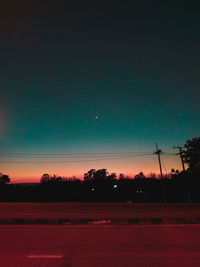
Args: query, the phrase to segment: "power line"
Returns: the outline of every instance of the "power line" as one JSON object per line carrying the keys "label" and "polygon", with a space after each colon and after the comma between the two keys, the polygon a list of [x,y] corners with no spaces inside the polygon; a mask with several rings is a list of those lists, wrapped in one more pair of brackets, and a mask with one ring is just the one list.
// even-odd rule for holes
{"label": "power line", "polygon": [[125,155],[140,154],[151,153],[150,151],[146,152],[142,151],[143,152],[139,151],[141,152],[111,152],[93,153],[0,153],[0,156],[10,157],[25,156],[53,156],[51,157],[58,156],[64,157],[71,156],[91,156],[115,155]]}
{"label": "power line", "polygon": [[87,162],[94,161],[98,161],[120,159],[136,157],[142,157],[147,156],[154,155],[153,153],[149,153],[147,154],[129,155],[125,155],[118,157],[110,157],[95,159],[81,160],[77,160],[69,161],[71,160],[65,161],[54,161],[50,162],[46,161],[47,162],[43,161],[25,161],[0,161],[2,163],[19,164],[56,164],[73,163]]}
{"label": "power line", "polygon": [[177,154],[171,153],[162,152],[164,153],[161,155],[166,156],[177,156]]}
{"label": "power line", "polygon": [[[93,154],[95,155],[87,154],[83,154],[82,156],[77,154],[77,155],[74,154],[70,156],[71,155],[64,155],[60,156],[54,155],[56,156],[52,155],[54,154],[45,156],[44,155],[38,154],[38,156],[34,155],[24,154],[16,155],[18,154],[0,154],[0,156],[3,156],[5,158],[80,158],[101,157],[112,157],[116,155],[123,156],[135,156],[135,155],[137,156],[138,152],[137,154],[131,153],[114,153],[112,154],[104,154],[106,155],[100,154]],[[142,155],[151,153],[152,152],[148,152],[144,153],[138,155]]]}

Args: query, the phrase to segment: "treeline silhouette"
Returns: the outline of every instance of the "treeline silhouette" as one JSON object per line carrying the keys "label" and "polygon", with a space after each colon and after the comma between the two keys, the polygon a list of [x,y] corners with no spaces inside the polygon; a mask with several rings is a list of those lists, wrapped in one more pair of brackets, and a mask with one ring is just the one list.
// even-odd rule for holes
{"label": "treeline silhouette", "polygon": [[31,202],[60,202],[67,201],[88,202],[92,201],[111,202],[125,202],[129,201],[136,202],[160,202],[164,201],[169,202],[200,202],[200,137],[196,137],[191,140],[187,140],[181,155],[184,163],[187,164],[188,168],[180,172],[177,170],[172,169],[170,174],[164,176],[162,179],[154,174],[152,174],[147,177],[141,172],[133,177],[125,177],[124,174],[120,174],[118,178],[115,173],[108,174],[107,169],[101,169],[97,170],[93,169],[84,174],[84,180],[77,179],[76,177],[69,178],[46,174],[42,175],[40,183],[36,184],[9,184],[10,180],[9,176],[5,174],[0,174],[0,201]]}
{"label": "treeline silhouette", "polygon": [[[146,177],[141,173],[132,178],[124,178],[122,174],[120,179],[116,179],[112,175],[108,175],[105,177],[101,176],[103,173],[108,172],[104,169],[95,171],[94,169],[88,172],[84,180],[80,180],[75,178],[64,178],[53,176],[47,181],[42,181],[38,184],[28,184],[24,185],[18,184],[9,184],[0,186],[0,201],[31,202],[51,202],[74,201],[87,202],[94,201],[125,202],[129,201],[138,202],[159,202],[163,201],[162,194],[162,184],[164,185],[165,197],[167,202],[187,202],[189,193],[191,196],[191,201],[196,202],[200,202],[200,171],[191,174],[182,172],[180,173],[173,173],[173,172],[162,180],[157,178]],[[97,173],[101,175],[91,179],[86,177],[92,173],[95,174]]]}

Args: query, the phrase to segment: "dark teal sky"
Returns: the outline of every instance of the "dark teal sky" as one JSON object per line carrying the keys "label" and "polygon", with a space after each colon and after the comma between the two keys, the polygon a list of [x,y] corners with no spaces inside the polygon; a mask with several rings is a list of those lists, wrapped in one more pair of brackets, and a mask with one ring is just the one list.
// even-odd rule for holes
{"label": "dark teal sky", "polygon": [[[199,105],[200,89],[200,55],[199,51],[200,39],[199,31],[200,27],[199,6],[187,1],[175,1],[171,4],[161,1],[128,1],[112,1],[102,2],[98,5],[88,1],[55,1],[51,2],[46,0],[39,3],[20,1],[5,4],[1,11],[0,48],[0,68],[1,114],[0,119],[2,127],[0,143],[1,152],[30,153],[56,153],[126,151],[153,151],[155,142],[165,149],[171,149],[173,145],[183,145],[188,138],[199,136],[200,128],[200,109]],[[3,164],[3,171],[10,172],[14,177],[15,170],[12,165]],[[21,174],[17,168],[17,176],[25,175],[34,177],[38,175],[28,172]],[[130,173],[131,165],[128,170],[121,162],[120,171]],[[41,173],[47,169],[44,165]],[[82,174],[86,169],[82,166]],[[133,165],[133,174],[136,167]],[[62,170],[67,173],[67,168]]]}

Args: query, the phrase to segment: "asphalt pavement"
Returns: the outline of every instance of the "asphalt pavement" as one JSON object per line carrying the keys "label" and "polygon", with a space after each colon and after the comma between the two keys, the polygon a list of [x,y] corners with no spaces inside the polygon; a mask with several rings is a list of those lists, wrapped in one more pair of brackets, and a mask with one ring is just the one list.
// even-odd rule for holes
{"label": "asphalt pavement", "polygon": [[70,203],[0,203],[0,225],[9,224],[52,224],[56,225],[61,224],[78,224],[97,223],[120,224],[167,224],[200,223],[200,203],[74,203],[68,202]]}
{"label": "asphalt pavement", "polygon": [[43,266],[82,267],[87,266],[98,267],[102,266],[109,267],[113,266],[136,267],[152,266],[173,267],[199,266],[200,260],[200,225],[173,225],[169,226],[165,225],[155,226],[156,225],[134,226],[94,226],[90,226],[0,226],[0,267],[26,266],[34,267]]}

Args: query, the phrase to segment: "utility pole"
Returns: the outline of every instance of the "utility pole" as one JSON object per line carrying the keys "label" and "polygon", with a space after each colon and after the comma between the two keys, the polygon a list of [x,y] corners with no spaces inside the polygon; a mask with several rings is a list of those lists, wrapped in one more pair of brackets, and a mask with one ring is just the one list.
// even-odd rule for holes
{"label": "utility pole", "polygon": [[154,153],[158,155],[158,158],[160,170],[161,179],[163,179],[162,169],[160,155],[162,151],[159,149],[158,148],[157,142],[156,144],[155,142],[156,148],[156,152]]}
{"label": "utility pole", "polygon": [[158,156],[159,166],[160,170],[161,182],[162,198],[162,201],[165,202],[166,202],[166,198],[164,184],[162,169],[160,154],[163,152],[158,148],[157,142],[156,144],[155,142],[156,148],[155,154],[159,155]]}
{"label": "utility pole", "polygon": [[174,149],[179,149],[179,153],[176,155],[180,155],[181,160],[182,164],[183,171],[185,171],[185,167],[183,157],[182,153],[183,155],[183,150],[181,149],[185,147],[176,146],[173,146]]}
{"label": "utility pole", "polygon": [[[182,166],[184,174],[185,174],[185,168],[183,156],[183,152],[182,148],[185,148],[183,147],[177,146],[173,146],[174,149],[179,149],[179,153],[176,155],[180,155]],[[187,191],[188,190],[187,194],[188,202],[191,203],[191,198],[190,183],[188,177],[187,180],[187,189],[188,187]]]}

